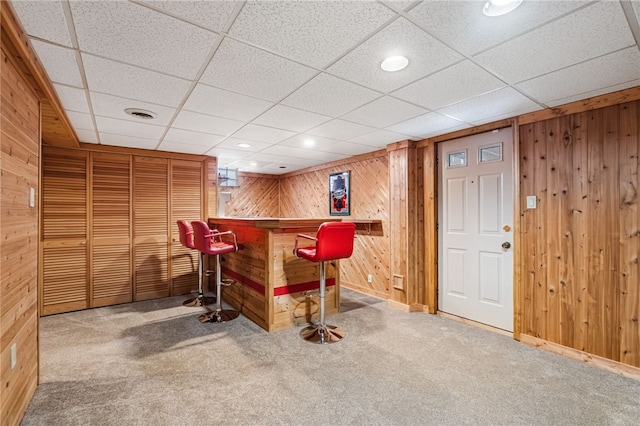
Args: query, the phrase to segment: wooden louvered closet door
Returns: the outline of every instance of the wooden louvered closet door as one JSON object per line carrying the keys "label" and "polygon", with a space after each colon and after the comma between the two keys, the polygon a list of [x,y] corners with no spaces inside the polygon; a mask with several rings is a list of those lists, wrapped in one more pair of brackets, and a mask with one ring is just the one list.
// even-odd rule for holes
{"label": "wooden louvered closet door", "polygon": [[97,307],[133,301],[131,265],[131,245],[130,230],[131,226],[130,209],[130,174],[131,156],[125,154],[93,153],[91,159],[92,183],[91,266],[92,287],[91,296],[91,307]]}
{"label": "wooden louvered closet door", "polygon": [[190,221],[202,219],[202,193],[203,167],[202,162],[179,160],[171,160],[171,257],[171,295],[182,294],[197,290],[198,284],[197,268],[198,264],[198,251],[184,248],[180,243],[176,221],[182,219]]}
{"label": "wooden louvered closet door", "polygon": [[43,284],[41,302],[41,314],[45,315],[88,308],[87,243],[87,153],[83,151],[76,151],[47,147],[43,147],[42,172],[42,197],[43,201],[42,222]]}
{"label": "wooden louvered closet door", "polygon": [[168,170],[169,160],[161,158],[136,157],[134,159],[133,205],[134,259],[135,272],[134,277],[134,300],[136,301],[169,296],[168,257],[169,222],[168,199],[168,183],[169,175]]}

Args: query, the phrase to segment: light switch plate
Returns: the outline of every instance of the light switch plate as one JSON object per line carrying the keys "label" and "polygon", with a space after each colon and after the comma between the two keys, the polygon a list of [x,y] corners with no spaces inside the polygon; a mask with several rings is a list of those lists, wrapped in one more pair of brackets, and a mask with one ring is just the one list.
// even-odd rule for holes
{"label": "light switch plate", "polygon": [[537,207],[537,200],[536,196],[527,196],[526,199],[527,209],[536,209]]}
{"label": "light switch plate", "polygon": [[29,190],[29,207],[34,208],[35,206],[35,190],[32,186]]}

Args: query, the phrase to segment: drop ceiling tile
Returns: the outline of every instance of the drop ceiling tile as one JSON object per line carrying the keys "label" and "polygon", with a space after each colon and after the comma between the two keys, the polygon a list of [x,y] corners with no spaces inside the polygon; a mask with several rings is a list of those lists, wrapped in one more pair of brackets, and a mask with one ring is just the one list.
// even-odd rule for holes
{"label": "drop ceiling tile", "polygon": [[566,67],[635,44],[634,40],[619,2],[605,2],[597,3],[480,54],[474,57],[480,65],[490,70],[510,84],[515,83]]}
{"label": "drop ceiling tile", "polygon": [[587,99],[593,97],[613,93],[617,91],[623,90],[640,86],[640,79],[636,79],[628,82],[606,87],[599,89],[574,95],[568,97],[555,100],[548,103],[548,107],[554,107],[568,103]]}
{"label": "drop ceiling tile", "polygon": [[50,80],[55,83],[59,83],[73,86],[83,88],[83,83],[78,64],[74,50],[31,39],[31,42],[35,51],[46,70]]}
{"label": "drop ceiling tile", "polygon": [[158,139],[148,139],[117,134],[104,133],[100,132],[100,140],[102,145],[121,146],[121,147],[136,148],[143,149],[154,150],[158,143]]}
{"label": "drop ceiling tile", "polygon": [[398,142],[410,139],[408,135],[401,134],[385,130],[376,130],[374,132],[356,137],[349,140],[351,142],[370,146],[380,148],[385,148],[389,144]]}
{"label": "drop ceiling tile", "polygon": [[174,152],[184,153],[189,154],[201,155],[205,153],[209,148],[201,145],[195,145],[177,142],[164,141],[158,146],[157,150],[161,151]]}
{"label": "drop ceiling tile", "polygon": [[330,116],[336,117],[354,109],[380,96],[377,92],[329,75],[323,73],[319,75],[286,98],[281,103],[289,106]]}
{"label": "drop ceiling tile", "polygon": [[395,9],[401,11],[407,10],[407,8],[417,2],[413,0],[384,0],[380,2],[386,4]]}
{"label": "drop ceiling tile", "polygon": [[84,89],[56,84],[54,84],[54,87],[63,107],[67,110],[86,113],[90,113],[90,111],[86,96],[86,93]]}
{"label": "drop ceiling tile", "polygon": [[408,12],[409,16],[423,28],[441,40],[446,40],[447,44],[466,55],[473,55],[522,34],[547,22],[586,5],[585,1],[525,1],[515,10],[507,15],[496,17],[488,17],[483,14],[482,10],[484,2],[474,1],[424,1]]}
{"label": "drop ceiling tile", "polygon": [[632,0],[631,3],[634,13],[638,22],[640,22],[640,1],[638,0]]}
{"label": "drop ceiling tile", "polygon": [[249,124],[233,134],[233,137],[253,141],[271,143],[276,143],[281,141],[294,135],[295,133],[290,131],[251,124]]}
{"label": "drop ceiling tile", "polygon": [[207,84],[239,93],[275,102],[282,99],[314,76],[318,72],[313,69],[299,64],[240,42],[225,38],[216,52],[212,60],[203,74],[200,81]]}
{"label": "drop ceiling tile", "polygon": [[154,8],[161,10],[181,19],[183,19],[195,24],[216,32],[222,31],[227,21],[233,12],[238,2],[234,1],[163,1],[152,0],[154,1],[144,1],[142,2]]}
{"label": "drop ceiling tile", "polygon": [[247,156],[246,152],[235,150],[230,149],[220,148],[216,146],[205,153],[206,155],[218,158],[218,167],[226,167],[229,163],[246,158]]}
{"label": "drop ceiling tile", "polygon": [[[258,152],[264,149],[273,145],[273,143],[255,141],[237,138],[233,137],[229,137],[219,144],[218,143],[217,147],[236,150],[237,151],[244,152],[245,154]],[[250,146],[248,147],[240,147],[239,144],[245,144]]]}
{"label": "drop ceiling tile", "polygon": [[108,94],[167,106],[176,107],[181,103],[190,87],[190,82],[185,80],[127,65],[103,59],[92,55],[82,54],[82,58],[85,70],[89,90]]}
{"label": "drop ceiling tile", "polygon": [[78,137],[79,141],[79,142],[86,143],[91,143],[95,144],[99,143],[97,135],[95,131],[91,130],[74,129]]}
{"label": "drop ceiling tile", "polygon": [[273,103],[213,87],[201,84],[198,84],[190,95],[183,107],[183,109],[226,118],[244,121],[249,121],[256,117],[274,105]]}
{"label": "drop ceiling tile", "polygon": [[432,136],[443,133],[447,133],[451,131],[469,127],[469,125],[458,120],[453,119],[434,112],[425,114],[385,128],[387,130],[403,134],[422,139],[427,135]]}
{"label": "drop ceiling tile", "polygon": [[63,9],[61,1],[12,1],[12,5],[26,33],[30,36],[49,41],[69,47],[73,47]]}
{"label": "drop ceiling tile", "polygon": [[[278,155],[264,152],[260,152],[245,158],[250,161],[260,161],[272,163],[274,164],[274,170],[278,173],[284,173],[322,163],[321,161],[311,159],[299,158],[295,158],[290,156]],[[284,166],[282,169],[279,167]]]}
{"label": "drop ceiling tile", "polygon": [[510,87],[508,87],[450,106],[446,107],[437,111],[437,112],[461,121],[477,125],[482,124],[504,118],[513,117],[522,114],[542,109],[542,107]]}
{"label": "drop ceiling tile", "polygon": [[[328,72],[344,78],[384,92],[389,92],[433,72],[446,67],[462,59],[462,56],[428,34],[406,19],[398,19],[328,68]],[[385,58],[391,56],[405,56],[409,61],[409,65],[403,70],[396,72],[388,72],[381,69],[380,65]]]}
{"label": "drop ceiling tile", "polygon": [[111,118],[99,116],[95,118],[97,128],[100,133],[106,133],[146,139],[155,139],[156,141],[161,138],[165,130],[165,126],[158,126],[149,124]]}
{"label": "drop ceiling tile", "polygon": [[131,108],[137,108],[147,110],[158,114],[155,119],[145,121],[145,123],[155,125],[168,125],[176,111],[175,108],[172,108],[150,103],[139,101],[135,101],[130,99],[93,92],[90,92],[91,102],[94,113],[99,116],[109,117],[138,122],[141,120],[126,113],[124,109]]}
{"label": "drop ceiling tile", "polygon": [[163,139],[166,142],[183,143],[191,145],[200,145],[209,148],[217,145],[220,141],[224,139],[224,136],[217,135],[174,128],[170,128]]}
{"label": "drop ceiling tile", "polygon": [[545,104],[581,93],[585,93],[623,83],[640,79],[640,53],[635,46],[548,74],[521,83],[516,86],[530,96]]}
{"label": "drop ceiling tile", "polygon": [[358,124],[343,120],[335,119],[307,131],[306,133],[312,135],[321,136],[329,138],[346,140],[364,134],[373,132],[375,128]]}
{"label": "drop ceiling tile", "polygon": [[178,115],[174,121],[172,127],[179,129],[189,130],[198,132],[211,133],[216,135],[227,136],[239,129],[244,123],[240,121],[232,120],[183,110]]}
{"label": "drop ceiling tile", "polygon": [[215,42],[219,35],[185,22],[154,11],[146,7],[131,2],[111,1],[94,2],[74,1],[70,3],[80,50],[183,78],[193,79],[203,65]]}
{"label": "drop ceiling tile", "polygon": [[371,147],[369,146],[321,137],[304,134],[300,134],[277,144],[282,146],[293,147],[313,151],[333,153],[344,156],[350,156],[357,155],[371,151]]}
{"label": "drop ceiling tile", "polygon": [[392,93],[393,96],[418,104],[432,110],[489,92],[505,86],[500,80],[469,60],[465,60],[448,68],[426,77]]}
{"label": "drop ceiling tile", "polygon": [[95,130],[93,122],[90,114],[83,113],[71,111],[66,111],[66,114],[71,124],[75,130],[88,130],[93,131]]}
{"label": "drop ceiling tile", "polygon": [[354,45],[394,16],[394,12],[381,4],[367,1],[291,2],[268,1],[266,2],[247,2],[229,32],[233,36],[266,48],[292,59],[317,68],[322,68],[328,65]]}
{"label": "drop ceiling tile", "polygon": [[282,156],[294,158],[305,159],[322,162],[322,163],[340,160],[344,157],[341,155],[328,152],[323,152],[315,150],[296,148],[290,146],[286,146],[278,144],[264,149],[261,153],[272,155]]}
{"label": "drop ceiling tile", "polygon": [[385,96],[342,116],[341,118],[361,124],[373,127],[382,128],[409,119],[427,112],[427,110],[393,98]]}
{"label": "drop ceiling tile", "polygon": [[256,125],[257,124],[288,130],[299,132],[303,132],[307,130],[331,119],[331,117],[301,110],[281,105],[277,105],[253,121]]}

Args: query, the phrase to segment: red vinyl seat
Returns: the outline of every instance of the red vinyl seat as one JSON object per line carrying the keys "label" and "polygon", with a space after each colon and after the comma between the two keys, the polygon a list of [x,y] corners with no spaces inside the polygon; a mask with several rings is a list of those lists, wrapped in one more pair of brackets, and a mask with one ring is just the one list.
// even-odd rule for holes
{"label": "red vinyl seat", "polygon": [[[183,302],[183,306],[195,307],[199,307],[214,303],[216,299],[204,296],[203,288],[204,266],[204,256],[200,251],[198,254],[198,295]],[[180,244],[187,248],[196,250],[194,239],[192,226],[190,224],[187,220],[178,220],[177,223],[179,234]]]}
{"label": "red vinyl seat", "polygon": [[[315,237],[304,234],[298,234],[295,241],[294,256],[311,261],[320,263],[320,317],[319,324],[309,326],[301,331],[300,336],[307,341],[320,344],[333,343],[341,340],[344,336],[344,331],[337,326],[325,325],[325,301],[326,289],[325,262],[333,260],[348,258],[352,255],[355,235],[355,224],[350,222],[326,222],[321,224]],[[315,241],[314,246],[298,247],[300,238]]]}
{"label": "red vinyl seat", "polygon": [[239,316],[239,312],[235,310],[225,309],[222,308],[221,288],[223,284],[221,276],[221,263],[220,259],[221,255],[238,251],[242,247],[238,245],[236,234],[231,231],[220,232],[210,229],[207,223],[203,221],[192,221],[193,236],[195,248],[204,255],[216,256],[216,296],[217,306],[215,310],[202,315],[198,318],[202,322],[213,322],[218,323],[233,320]]}

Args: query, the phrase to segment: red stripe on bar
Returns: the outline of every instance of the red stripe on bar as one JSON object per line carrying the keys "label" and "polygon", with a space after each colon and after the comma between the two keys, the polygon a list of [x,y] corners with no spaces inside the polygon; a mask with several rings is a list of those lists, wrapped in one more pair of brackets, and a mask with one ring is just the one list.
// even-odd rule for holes
{"label": "red stripe on bar", "polygon": [[245,284],[252,289],[261,294],[264,295],[265,291],[265,287],[259,283],[255,282],[244,276],[236,272],[222,266],[222,272],[232,278],[239,282]]}
{"label": "red stripe on bar", "polygon": [[[319,281],[312,281],[310,282],[302,283],[290,285],[279,287],[274,288],[274,296],[278,296],[305,291],[317,289],[319,288]],[[326,279],[326,287],[329,287],[335,285],[335,278]]]}

